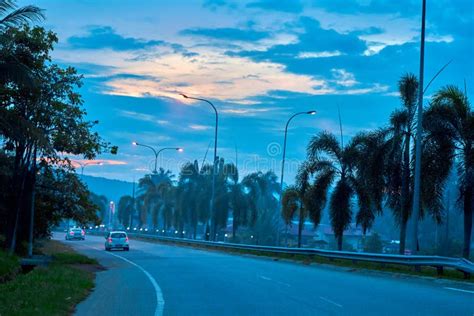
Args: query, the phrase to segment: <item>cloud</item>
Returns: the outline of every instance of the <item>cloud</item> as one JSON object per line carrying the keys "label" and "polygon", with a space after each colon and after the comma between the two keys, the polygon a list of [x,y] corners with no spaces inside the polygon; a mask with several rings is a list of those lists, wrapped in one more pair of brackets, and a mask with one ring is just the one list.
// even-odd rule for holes
{"label": "cloud", "polygon": [[72,48],[81,49],[102,49],[107,48],[119,51],[133,50],[142,49],[165,44],[165,41],[153,40],[147,40],[129,37],[125,37],[117,34],[113,28],[109,26],[95,26],[89,28],[87,36],[72,36],[67,41]]}
{"label": "cloud", "polygon": [[265,38],[270,37],[270,33],[263,31],[259,31],[251,29],[227,28],[196,28],[192,29],[187,29],[180,32],[181,35],[202,37],[216,39],[216,40],[255,41],[261,40]]}
{"label": "cloud", "polygon": [[251,8],[256,8],[266,10],[279,11],[289,13],[299,13],[303,11],[303,3],[299,0],[261,0],[259,1],[255,1],[247,4],[246,7]]}
{"label": "cloud", "polygon": [[77,159],[78,160],[74,159],[75,160],[71,160],[71,164],[75,169],[80,168],[83,166],[91,167],[92,166],[111,165],[125,165],[129,164],[125,161],[118,160],[102,159],[91,160]]}
{"label": "cloud", "polygon": [[195,124],[191,124],[190,126],[189,124],[189,128],[191,128],[193,130],[199,131],[203,131],[208,130],[213,128],[212,126],[204,125]]}
{"label": "cloud", "polygon": [[235,52],[231,51],[227,53],[232,56],[236,55],[251,58],[255,60],[281,62],[291,61],[301,56],[301,54],[308,54],[308,52],[318,52],[316,53],[328,52],[325,57],[330,57],[348,54],[354,55],[361,54],[365,51],[367,47],[364,41],[360,40],[355,34],[342,34],[330,29],[323,29],[318,21],[311,18],[303,17],[293,27],[303,27],[303,33],[299,35],[297,42],[293,43],[273,46],[266,50],[243,51]]}
{"label": "cloud", "polygon": [[134,111],[122,110],[118,112],[120,116],[126,117],[131,119],[143,121],[150,122],[160,125],[166,125],[170,124],[170,122],[165,120],[160,119],[157,117],[153,115],[142,113],[136,112]]}
{"label": "cloud", "polygon": [[233,2],[224,0],[205,0],[203,3],[203,7],[206,8],[210,9],[212,11],[216,11],[217,9],[226,7],[230,9],[235,9],[237,8],[237,4]]}
{"label": "cloud", "polygon": [[337,50],[335,51],[331,51],[311,52],[301,52],[295,57],[298,58],[302,59],[309,58],[321,58],[339,56],[343,54],[339,51]]}

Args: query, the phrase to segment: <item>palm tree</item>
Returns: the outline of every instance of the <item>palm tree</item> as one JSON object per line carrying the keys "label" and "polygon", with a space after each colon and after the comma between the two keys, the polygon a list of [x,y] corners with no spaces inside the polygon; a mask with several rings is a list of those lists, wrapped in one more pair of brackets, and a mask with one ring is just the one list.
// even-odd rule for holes
{"label": "palm tree", "polygon": [[326,181],[324,184],[322,179],[318,179],[319,181],[310,182],[310,174],[317,169],[316,163],[304,163],[299,169],[295,186],[291,186],[284,192],[282,200],[282,216],[287,226],[290,225],[295,216],[298,214],[298,248],[301,247],[302,237],[302,232],[307,216],[312,221],[315,228],[319,225],[321,218],[323,207],[321,202],[325,200],[325,196],[322,196],[321,188],[328,185]]}
{"label": "palm tree", "polygon": [[[468,259],[470,255],[470,250],[473,220],[474,194],[474,114],[471,108],[467,95],[458,88],[453,86],[447,86],[438,91],[432,98],[430,107],[427,109],[424,124],[429,136],[439,139],[447,140],[448,144],[444,143],[445,148],[452,148],[452,155],[446,155],[440,158],[444,165],[449,165],[456,164],[460,181],[459,182],[460,201],[463,205],[464,225],[464,234],[463,257]],[[444,151],[449,153],[449,149]]]}
{"label": "palm tree", "polygon": [[[403,105],[403,109],[392,112],[389,128],[380,135],[385,134],[387,143],[382,146],[386,154],[386,164],[384,172],[386,176],[386,184],[385,191],[387,195],[387,205],[391,208],[400,228],[400,242],[399,251],[401,255],[405,253],[406,234],[407,224],[411,215],[413,191],[414,184],[413,179],[414,170],[413,161],[413,150],[415,123],[415,114],[418,90],[418,82],[414,74],[406,74],[399,82],[399,90]],[[422,186],[420,212],[420,219],[428,212],[436,221],[440,222],[443,209],[442,197],[445,181],[449,174],[450,165],[445,163],[446,158],[449,162],[451,147],[442,133],[433,134],[429,137],[424,133],[422,143]]]}
{"label": "palm tree", "polygon": [[[173,198],[170,191],[172,191],[174,175],[168,170],[165,171],[162,167],[159,172],[155,174],[145,176],[144,178],[140,179],[138,187],[139,191],[138,200],[142,202],[142,205],[140,215],[140,219],[141,225],[146,224],[147,222],[148,215],[151,214],[153,227],[156,229],[159,220],[160,211],[164,205],[165,206],[169,207],[170,205],[169,199]],[[163,213],[164,220],[167,214]]]}
{"label": "palm tree", "polygon": [[376,216],[382,213],[385,189],[385,172],[387,157],[387,153],[389,153],[391,148],[391,143],[387,141],[387,130],[381,129],[375,131],[358,133],[353,139],[353,142],[356,147],[356,164],[357,170],[356,174],[358,186],[358,212],[356,216],[356,223],[361,226],[364,236],[368,230],[372,228]]}
{"label": "palm tree", "polygon": [[187,218],[193,230],[193,238],[196,239],[197,230],[197,226],[200,218],[197,200],[201,187],[200,186],[200,176],[201,178],[198,163],[195,159],[194,163],[187,163],[181,168],[176,194],[177,203],[176,204],[176,213],[180,214],[181,219]]}
{"label": "palm tree", "polygon": [[[16,5],[15,1],[9,0],[0,0],[0,38],[8,28],[16,27],[33,22],[39,21],[45,18],[43,12],[43,10],[35,6],[30,5],[19,8]],[[28,67],[19,62],[14,53],[5,53],[0,56],[0,82],[13,81],[23,83],[28,83],[31,79]]]}
{"label": "palm tree", "polygon": [[33,22],[40,21],[45,18],[43,10],[37,7],[32,5],[28,5],[20,8],[17,7],[16,1],[12,0],[0,0],[0,32],[9,27],[17,27],[23,24],[27,24]]}
{"label": "palm tree", "polygon": [[[263,172],[259,171],[250,174],[243,178],[241,183],[244,191],[246,192],[248,204],[248,213],[247,222],[249,227],[256,229],[257,240],[264,232],[257,228],[258,224],[262,229],[264,228],[268,234],[273,235],[274,231],[273,230],[277,228],[277,225],[272,226],[272,222],[275,216],[275,224],[276,224],[278,213],[274,212],[278,209],[278,201],[277,197],[280,192],[280,186],[277,180],[277,176],[271,171]],[[265,236],[270,240],[273,236]],[[268,231],[271,227],[272,231]]]}
{"label": "palm tree", "polygon": [[356,175],[357,149],[356,143],[352,141],[345,147],[340,144],[334,135],[328,132],[322,132],[311,139],[307,149],[308,153],[308,158],[307,167],[310,176],[314,177],[314,184],[311,192],[308,192],[308,201],[316,211],[315,214],[320,214],[320,212],[326,205],[329,188],[334,185],[329,202],[330,220],[332,228],[336,237],[338,250],[342,250],[343,240],[343,233],[350,225],[352,218],[352,206],[351,199],[356,195],[359,199],[363,198],[363,188],[359,182]]}
{"label": "palm tree", "polygon": [[413,186],[411,181],[412,177],[413,169],[411,165],[412,158],[412,141],[414,136],[416,104],[419,85],[416,76],[412,74],[406,74],[399,82],[399,90],[403,106],[402,110],[397,110],[392,113],[389,126],[391,147],[387,160],[388,165],[387,170],[387,204],[392,210],[400,228],[400,243],[399,250],[400,254],[404,254],[405,250],[407,224],[411,213],[412,196]]}
{"label": "palm tree", "polygon": [[123,226],[128,227],[130,223],[130,215],[132,214],[134,207],[134,199],[133,197],[129,195],[125,195],[120,198],[118,205],[118,212],[117,216],[119,221]]}

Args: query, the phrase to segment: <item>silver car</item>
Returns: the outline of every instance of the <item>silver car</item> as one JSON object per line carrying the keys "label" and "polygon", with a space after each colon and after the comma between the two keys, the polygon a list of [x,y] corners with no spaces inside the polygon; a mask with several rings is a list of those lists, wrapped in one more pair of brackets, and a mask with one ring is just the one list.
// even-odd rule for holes
{"label": "silver car", "polygon": [[65,237],[66,240],[77,240],[75,239],[81,240],[85,240],[85,232],[83,229],[79,228],[72,228],[68,230]]}
{"label": "silver car", "polygon": [[127,251],[129,251],[129,239],[126,233],[122,231],[114,231],[107,233],[107,234],[105,238],[106,239],[105,244],[105,251],[109,251],[113,249],[121,249]]}

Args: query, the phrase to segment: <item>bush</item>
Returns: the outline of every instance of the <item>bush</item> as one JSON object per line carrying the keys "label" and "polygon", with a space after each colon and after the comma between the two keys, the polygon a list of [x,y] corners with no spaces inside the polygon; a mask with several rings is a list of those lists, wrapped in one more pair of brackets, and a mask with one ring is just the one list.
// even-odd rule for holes
{"label": "bush", "polygon": [[374,233],[366,239],[364,243],[364,252],[375,253],[382,253],[383,248],[383,244],[381,239],[379,235],[376,233]]}

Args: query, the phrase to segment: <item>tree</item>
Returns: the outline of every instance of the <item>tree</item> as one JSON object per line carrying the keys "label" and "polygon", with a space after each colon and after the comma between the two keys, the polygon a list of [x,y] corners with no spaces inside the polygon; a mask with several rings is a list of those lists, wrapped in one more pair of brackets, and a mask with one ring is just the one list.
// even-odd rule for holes
{"label": "tree", "polygon": [[381,253],[383,250],[383,246],[382,241],[380,237],[377,233],[374,233],[366,239],[364,243],[364,252],[375,253]]}
{"label": "tree", "polygon": [[[7,28],[19,27],[24,24],[40,21],[44,19],[43,10],[35,6],[30,5],[19,8],[16,5],[15,1],[9,0],[0,0],[0,37],[2,37]],[[13,52],[4,52],[0,56],[0,84],[10,80],[19,83],[30,83],[31,79],[29,68],[19,60]]]}
{"label": "tree", "polygon": [[131,215],[134,209],[134,199],[132,196],[126,195],[120,198],[118,205],[118,211],[117,216],[119,221],[124,227],[128,227],[130,225],[130,221]]}
{"label": "tree", "polygon": [[90,200],[97,208],[97,215],[100,220],[103,223],[105,221],[105,217],[107,213],[109,200],[108,200],[106,196],[102,195],[98,195],[92,192],[90,192]]}
{"label": "tree", "polygon": [[457,167],[459,179],[459,190],[460,196],[459,201],[462,205],[464,218],[464,234],[463,257],[469,260],[473,220],[474,194],[474,114],[471,108],[467,95],[458,88],[453,86],[448,86],[439,90],[432,98],[430,107],[427,110],[424,122],[426,130],[430,138],[447,140],[448,144],[444,143],[445,147],[453,148],[453,154],[449,155],[449,150],[445,150],[448,154],[437,158],[438,164],[442,163],[446,166],[450,166],[454,163]]}
{"label": "tree", "polygon": [[415,124],[415,117],[417,97],[419,86],[416,76],[412,74],[406,74],[399,82],[399,86],[400,96],[402,100],[403,108],[392,113],[390,121],[390,127],[392,147],[388,159],[388,198],[387,203],[392,210],[400,228],[400,245],[399,250],[400,254],[404,254],[405,250],[407,224],[411,213],[412,196],[413,190],[412,176],[414,171],[411,165],[412,157],[412,147],[411,143],[414,136],[413,132]]}
{"label": "tree", "polygon": [[[414,168],[412,151],[414,136],[415,112],[418,89],[418,82],[415,76],[410,73],[400,78],[399,87],[403,108],[392,113],[390,124],[386,132],[387,142],[383,147],[388,148],[385,167],[386,181],[387,205],[391,208],[400,228],[400,254],[404,254],[405,250],[407,224],[411,215],[413,190],[414,185],[413,180]],[[450,166],[444,162],[449,161],[453,148],[443,133],[432,133],[428,136],[425,132],[422,141],[422,155],[421,168],[422,176],[420,208],[420,219],[428,212],[436,221],[440,222],[443,209],[442,197],[445,181],[449,174]]]}
{"label": "tree", "polygon": [[310,174],[317,169],[317,165],[314,161],[313,163],[304,163],[299,169],[296,179],[296,186],[291,186],[284,192],[282,200],[282,216],[287,226],[291,224],[292,220],[298,215],[298,247],[301,247],[302,239],[302,231],[304,227],[306,219],[309,217],[316,228],[319,224],[322,216],[323,202],[326,197],[321,195],[323,186],[328,185],[320,178],[311,183]]}
{"label": "tree", "polygon": [[272,227],[265,225],[268,234],[272,234],[272,239],[276,233],[278,217],[279,215],[277,211],[278,207],[278,201],[277,197],[280,192],[280,186],[277,180],[277,176],[271,171],[263,172],[259,171],[250,174],[243,178],[242,183],[243,188],[247,195],[248,207],[248,226],[254,230],[258,240],[262,234],[262,230],[257,230],[258,226],[262,227],[262,225],[256,225],[261,220],[271,224],[274,220],[276,224]]}
{"label": "tree", "polygon": [[325,207],[330,186],[334,183],[334,188],[331,193],[329,204],[330,218],[331,225],[337,240],[338,250],[342,250],[343,238],[343,233],[350,225],[352,218],[352,205],[351,200],[355,196],[362,200],[368,195],[361,184],[360,184],[356,175],[357,151],[357,145],[353,140],[345,147],[339,144],[335,136],[328,132],[323,132],[313,137],[308,144],[308,157],[307,168],[311,176],[315,178],[313,189],[308,198],[312,206],[315,210],[321,210]]}
{"label": "tree", "polygon": [[[98,134],[90,131],[97,122],[86,121],[81,96],[74,90],[81,86],[81,78],[71,66],[64,69],[52,63],[49,53],[57,41],[56,35],[39,27],[31,28],[26,26],[20,29],[8,28],[0,37],[0,56],[14,54],[20,63],[27,66],[35,79],[35,84],[31,86],[20,85],[11,80],[0,82],[0,133],[2,137],[3,148],[7,154],[13,156],[12,177],[8,188],[14,197],[8,201],[10,211],[7,216],[9,230],[7,234],[11,252],[15,249],[17,236],[24,239],[28,230],[28,215],[33,215],[37,175],[46,166],[55,166],[60,169],[67,160],[63,158],[63,154],[82,155],[90,160],[101,152],[111,150],[114,154],[117,149],[102,141]],[[37,164],[40,157],[41,163]]]}
{"label": "tree", "polygon": [[140,225],[142,226],[148,224],[148,215],[151,215],[152,223],[155,230],[158,226],[159,218],[160,214],[160,210],[163,210],[163,220],[167,222],[162,225],[168,227],[170,223],[169,212],[171,210],[162,207],[169,207],[172,196],[169,191],[173,190],[173,180],[174,176],[171,171],[160,168],[158,174],[147,175],[139,180],[138,189],[139,189],[138,200],[142,202],[140,212]]}
{"label": "tree", "polygon": [[358,133],[354,138],[353,142],[356,148],[355,155],[357,172],[356,172],[358,196],[358,211],[356,215],[356,223],[361,226],[364,236],[373,225],[376,216],[382,214],[382,207],[385,196],[385,189],[386,185],[385,181],[387,156],[391,148],[391,143],[386,140],[387,136],[387,129],[381,129],[375,131]]}

